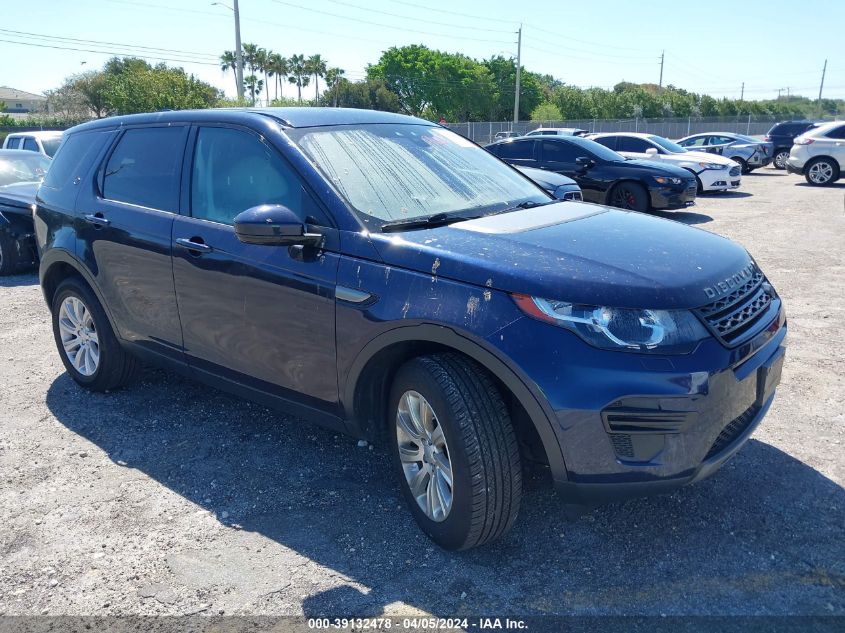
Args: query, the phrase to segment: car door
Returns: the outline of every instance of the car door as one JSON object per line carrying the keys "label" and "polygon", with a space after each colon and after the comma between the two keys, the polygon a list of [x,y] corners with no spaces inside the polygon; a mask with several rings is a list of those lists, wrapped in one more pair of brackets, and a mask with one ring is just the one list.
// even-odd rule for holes
{"label": "car door", "polygon": [[179,186],[183,157],[189,126],[172,124],[164,126],[143,126],[128,128],[117,136],[98,170],[96,187],[82,190],[77,201],[77,253],[92,272],[121,338],[150,351],[180,360],[182,343],[173,279],[171,253],[171,230],[179,205]]}
{"label": "car door", "polygon": [[[581,188],[585,201],[601,203],[605,201],[605,186],[596,177],[596,169],[601,169],[595,156],[574,143],[570,142],[564,138],[548,138],[539,142],[539,167],[569,177],[576,181]],[[597,162],[591,167],[581,166],[576,162],[581,156]]]}
{"label": "car door", "polygon": [[[183,180],[183,214],[175,222],[173,234],[174,276],[187,362],[196,369],[324,410],[337,404],[337,389],[334,296],[338,263],[337,232],[323,209],[280,153],[257,134],[243,127],[210,125],[196,128],[189,143],[193,152]],[[247,244],[239,241],[232,225],[237,214],[261,204],[284,204],[326,237],[325,248]]]}
{"label": "car door", "polygon": [[825,139],[828,146],[828,151],[831,156],[836,159],[840,167],[840,170],[845,169],[845,124],[832,129],[823,137],[816,137]]}

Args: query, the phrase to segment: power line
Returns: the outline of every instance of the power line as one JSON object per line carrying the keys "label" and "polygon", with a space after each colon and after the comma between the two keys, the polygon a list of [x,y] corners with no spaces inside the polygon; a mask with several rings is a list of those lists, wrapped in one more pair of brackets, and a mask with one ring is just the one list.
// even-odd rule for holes
{"label": "power line", "polygon": [[[456,28],[455,23],[442,22],[384,11],[361,6],[341,0],[327,0],[332,3],[352,8],[356,10],[369,12],[398,18],[406,20]],[[511,34],[515,32],[511,30],[495,29],[491,29],[473,26],[472,31],[479,31]]]}
{"label": "power line", "polygon": [[[33,47],[75,51],[129,57],[137,57],[140,55],[134,52],[99,50],[65,46],[49,45],[44,43],[24,42],[5,39],[0,39],[0,42],[15,44]],[[219,63],[204,62],[193,60],[179,59],[166,57],[155,55],[143,55],[142,57],[159,61],[166,61],[178,63],[186,63],[219,67]]]}

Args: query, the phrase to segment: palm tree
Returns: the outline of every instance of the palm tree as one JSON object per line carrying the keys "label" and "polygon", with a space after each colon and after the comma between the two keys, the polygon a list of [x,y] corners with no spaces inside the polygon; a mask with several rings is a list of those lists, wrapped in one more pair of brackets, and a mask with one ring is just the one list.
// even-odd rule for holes
{"label": "palm tree", "polygon": [[341,78],[345,75],[345,71],[343,69],[336,67],[328,69],[325,74],[326,83],[329,85],[333,93],[333,107],[337,107],[338,99],[338,88]]}
{"label": "palm tree", "polygon": [[289,83],[297,85],[298,95],[298,101],[301,105],[302,100],[301,93],[301,89],[309,84],[310,80],[309,74],[310,70],[307,65],[303,54],[295,54],[289,60],[288,66],[289,78],[288,76]]}
{"label": "palm tree", "polygon": [[256,94],[260,94],[261,91],[264,85],[263,81],[259,79],[255,74],[251,74],[244,78],[244,85],[250,94],[251,104],[254,106],[256,102]]}
{"label": "palm tree", "polygon": [[320,54],[316,54],[307,59],[306,65],[308,73],[314,75],[315,81],[315,105],[317,104],[319,97],[319,77],[323,76],[324,77],[327,71],[327,66],[326,61],[322,58]]}
{"label": "palm tree", "polygon": [[275,98],[279,99],[279,93],[282,87],[283,78],[286,78],[288,74],[288,60],[279,53],[270,53],[268,56],[268,69],[271,76],[275,76]]}
{"label": "palm tree", "polygon": [[234,73],[236,85],[236,95],[238,94],[237,77],[237,57],[235,52],[231,51],[226,51],[220,56],[220,60],[221,69],[224,73],[230,70]]}
{"label": "palm tree", "polygon": [[259,48],[256,57],[256,70],[264,74],[264,80],[263,84],[266,89],[266,104],[269,105],[269,93],[268,62],[269,54],[267,50],[263,48]]}

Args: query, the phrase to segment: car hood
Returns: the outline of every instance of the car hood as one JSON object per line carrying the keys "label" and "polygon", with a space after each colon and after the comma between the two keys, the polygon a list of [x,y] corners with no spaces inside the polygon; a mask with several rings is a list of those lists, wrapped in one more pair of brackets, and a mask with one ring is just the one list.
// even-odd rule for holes
{"label": "car hood", "polygon": [[371,239],[386,265],[409,269],[431,275],[433,284],[440,277],[507,292],[524,294],[585,304],[617,307],[663,309],[699,307],[710,302],[705,289],[727,280],[748,266],[752,260],[745,249],[723,237],[673,221],[588,203],[566,202],[530,209],[504,213],[436,228],[385,234],[373,232]]}
{"label": "car hood", "polygon": [[41,182],[20,182],[0,187],[0,205],[5,211],[10,212],[31,213],[31,205],[35,203],[36,199],[36,192]]}

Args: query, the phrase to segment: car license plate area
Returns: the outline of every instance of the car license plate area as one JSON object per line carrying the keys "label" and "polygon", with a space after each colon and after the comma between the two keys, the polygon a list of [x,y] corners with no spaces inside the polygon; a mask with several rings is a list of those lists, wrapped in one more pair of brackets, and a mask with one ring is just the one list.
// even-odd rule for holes
{"label": "car license plate area", "polygon": [[757,384],[757,405],[762,406],[769,398],[781,380],[783,363],[785,358],[785,349],[781,347],[777,351],[771,358],[758,369]]}

